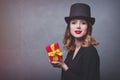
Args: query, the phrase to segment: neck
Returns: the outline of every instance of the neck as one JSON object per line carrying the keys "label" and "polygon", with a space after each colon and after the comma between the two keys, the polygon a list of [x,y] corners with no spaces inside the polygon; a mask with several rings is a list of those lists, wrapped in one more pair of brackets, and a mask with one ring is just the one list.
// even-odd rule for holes
{"label": "neck", "polygon": [[75,39],[75,42],[76,48],[80,48],[82,45],[82,41],[78,39]]}

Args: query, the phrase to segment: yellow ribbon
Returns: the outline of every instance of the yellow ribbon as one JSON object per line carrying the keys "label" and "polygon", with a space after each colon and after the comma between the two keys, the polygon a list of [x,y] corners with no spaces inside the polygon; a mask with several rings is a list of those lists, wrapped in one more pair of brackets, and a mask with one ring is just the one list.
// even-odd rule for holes
{"label": "yellow ribbon", "polygon": [[61,56],[62,56],[62,51],[61,53],[60,49],[55,50],[54,45],[55,44],[51,44],[51,46],[50,46],[52,50],[52,52],[50,52],[49,51],[48,56],[52,56],[54,61],[58,61],[58,55]]}

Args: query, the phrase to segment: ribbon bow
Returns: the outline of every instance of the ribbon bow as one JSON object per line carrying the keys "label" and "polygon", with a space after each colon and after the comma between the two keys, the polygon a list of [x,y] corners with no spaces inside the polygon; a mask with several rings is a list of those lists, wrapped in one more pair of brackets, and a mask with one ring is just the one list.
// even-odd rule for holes
{"label": "ribbon bow", "polygon": [[50,49],[51,47],[52,52],[50,52],[49,51],[48,56],[54,57],[53,58],[54,61],[58,61],[58,56],[62,56],[62,53],[59,48],[55,50],[54,44],[51,44]]}

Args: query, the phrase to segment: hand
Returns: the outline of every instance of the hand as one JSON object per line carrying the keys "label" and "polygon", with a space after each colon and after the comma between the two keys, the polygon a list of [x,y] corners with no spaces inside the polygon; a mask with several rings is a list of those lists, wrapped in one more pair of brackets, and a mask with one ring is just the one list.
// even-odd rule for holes
{"label": "hand", "polygon": [[54,66],[53,67],[61,68],[65,70],[66,72],[68,70],[68,66],[62,61],[53,61],[50,63]]}
{"label": "hand", "polygon": [[65,64],[61,61],[52,61],[51,63],[53,66],[54,67],[62,68],[62,65]]}

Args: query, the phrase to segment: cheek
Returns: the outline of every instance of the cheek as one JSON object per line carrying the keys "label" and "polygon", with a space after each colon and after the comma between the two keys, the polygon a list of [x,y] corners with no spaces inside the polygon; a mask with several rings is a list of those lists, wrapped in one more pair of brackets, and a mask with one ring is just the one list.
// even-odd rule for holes
{"label": "cheek", "polygon": [[87,34],[87,28],[85,29],[83,29],[83,34]]}
{"label": "cheek", "polygon": [[74,32],[74,28],[72,27],[70,27],[70,32],[73,36]]}
{"label": "cheek", "polygon": [[70,32],[73,36],[73,31],[74,30],[70,29]]}
{"label": "cheek", "polygon": [[84,34],[87,34],[87,30],[86,31],[85,29]]}

